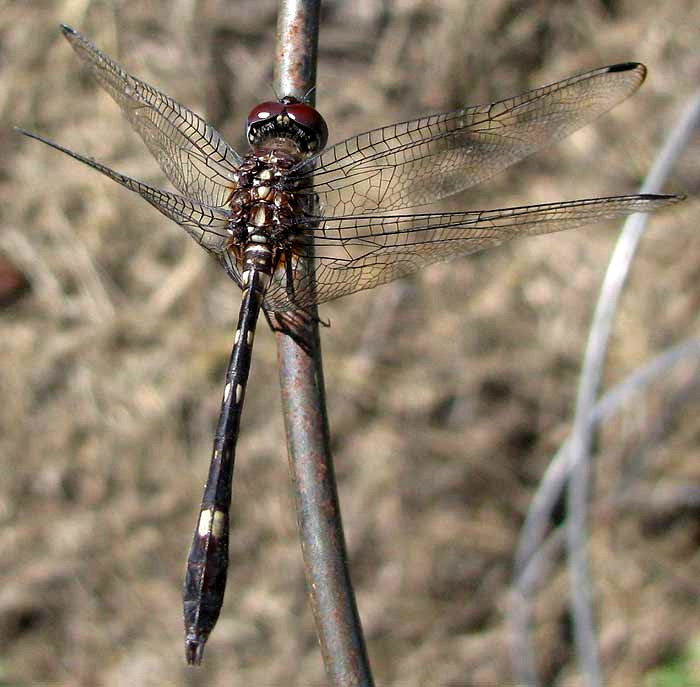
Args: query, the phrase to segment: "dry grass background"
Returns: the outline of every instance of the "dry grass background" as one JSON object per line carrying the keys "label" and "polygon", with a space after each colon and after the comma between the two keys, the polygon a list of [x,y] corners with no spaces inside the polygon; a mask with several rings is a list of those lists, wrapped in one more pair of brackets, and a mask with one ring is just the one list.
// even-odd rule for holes
{"label": "dry grass background", "polygon": [[[183,666],[180,581],[206,471],[240,294],[221,269],[174,225],[105,178],[10,130],[18,123],[148,181],[164,184],[159,169],[112,103],[86,76],[56,27],[60,20],[75,26],[136,74],[203,114],[239,148],[245,115],[256,102],[269,98],[276,4],[269,0],[142,2],[3,2],[0,17],[0,250],[26,274],[32,288],[0,312],[0,685],[321,685],[325,680],[306,597],[287,472],[273,336],[261,326],[243,421],[234,488],[232,559],[226,604],[199,671]],[[511,685],[507,643],[507,595],[516,538],[534,488],[550,457],[569,430],[578,371],[596,294],[617,229],[606,226],[521,242],[323,307],[333,326],[322,332],[334,452],[353,572],[375,677],[379,685]],[[539,2],[366,1],[324,4],[317,99],[335,141],[362,130],[417,115],[504,97],[599,65],[634,59],[648,64],[650,76],[639,94],[595,125],[444,206],[450,209],[501,206],[633,192],[700,75],[700,6],[695,0]],[[645,672],[678,653],[700,629],[699,510],[677,505],[659,511],[652,496],[663,486],[700,481],[698,396],[692,370],[670,376],[603,430],[599,444],[591,548],[604,667],[611,685],[641,685]],[[659,350],[697,332],[699,250],[696,200],[654,218],[623,301],[606,380],[615,383]],[[561,564],[538,597],[536,620],[540,667],[546,684],[577,686],[567,611],[565,569]],[[697,193],[700,151],[696,137],[669,189]]]}

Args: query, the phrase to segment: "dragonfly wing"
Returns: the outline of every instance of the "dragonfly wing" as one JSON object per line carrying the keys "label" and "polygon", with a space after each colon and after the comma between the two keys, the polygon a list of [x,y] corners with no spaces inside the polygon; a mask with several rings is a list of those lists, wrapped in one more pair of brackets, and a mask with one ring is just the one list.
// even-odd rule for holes
{"label": "dragonfly wing", "polygon": [[625,63],[595,70],[491,104],[468,107],[452,112],[430,116],[372,130],[338,143],[299,165],[293,172],[299,175],[313,173],[313,189],[304,180],[299,180],[301,187],[317,193],[324,216],[339,217],[370,212],[398,210],[430,203],[479,183],[538,150],[558,141],[597,118],[634,93],[645,79],[646,69],[642,64]]}
{"label": "dragonfly wing", "polygon": [[64,24],[61,29],[77,54],[89,68],[92,75],[117,103],[132,126],[144,141],[173,185],[182,193],[207,205],[223,206],[230,191],[231,176],[242,159],[223,139],[217,131],[192,111],[144,82],[132,76],[80,34]]}
{"label": "dragonfly wing", "polygon": [[225,251],[229,234],[227,233],[228,221],[226,213],[219,208],[215,208],[164,190],[159,189],[115,171],[96,161],[81,155],[54,142],[25,130],[18,129],[24,134],[60,151],[102,173],[126,188],[137,193],[167,217],[179,224],[203,248],[218,255]]}
{"label": "dragonfly wing", "polygon": [[313,273],[315,284],[296,266],[301,256],[293,258],[293,289],[289,288],[284,271],[278,270],[266,295],[266,307],[271,310],[284,310],[307,306],[313,302],[320,303],[362,290],[370,289],[415,272],[432,263],[474,253],[516,238],[561,231],[638,212],[650,212],[683,198],[675,195],[629,195],[471,212],[335,218],[320,220],[313,232],[314,254]]}

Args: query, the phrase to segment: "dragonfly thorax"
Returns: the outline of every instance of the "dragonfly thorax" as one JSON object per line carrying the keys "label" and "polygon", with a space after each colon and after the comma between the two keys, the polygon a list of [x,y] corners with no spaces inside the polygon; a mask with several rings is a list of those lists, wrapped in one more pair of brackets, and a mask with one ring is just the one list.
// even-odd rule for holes
{"label": "dragonfly thorax", "polygon": [[300,221],[306,215],[304,198],[294,193],[285,182],[285,174],[300,158],[283,150],[268,150],[263,154],[251,153],[245,157],[234,176],[230,194],[227,203],[230,212],[228,230],[230,237],[229,247],[240,268],[244,253],[249,248],[271,248],[276,255],[290,248],[294,241],[303,231]]}

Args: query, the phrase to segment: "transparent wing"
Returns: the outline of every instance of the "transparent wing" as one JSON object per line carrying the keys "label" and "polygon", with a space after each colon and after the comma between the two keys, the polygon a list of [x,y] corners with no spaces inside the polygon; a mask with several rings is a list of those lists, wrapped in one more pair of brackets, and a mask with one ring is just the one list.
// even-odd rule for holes
{"label": "transparent wing", "polygon": [[[625,63],[595,70],[495,103],[471,107],[379,128],[342,141],[297,166],[293,172],[299,175],[314,173],[313,190],[318,196],[325,216],[338,217],[371,212],[398,210],[430,203],[479,183],[545,146],[555,143],[592,121],[634,93],[645,79],[646,69],[642,64]],[[301,187],[311,192],[308,181],[299,180]]]}
{"label": "transparent wing", "polygon": [[638,212],[651,212],[665,205],[681,200],[683,196],[663,195],[631,195],[471,212],[422,214],[398,216],[370,216],[327,219],[318,218],[318,226],[310,228],[315,256],[312,271],[316,286],[297,268],[301,255],[309,251],[303,248],[292,260],[293,288],[288,287],[285,270],[281,268],[276,272],[266,295],[265,304],[269,310],[287,310],[306,307],[313,302],[319,303],[380,285],[415,272],[432,263],[474,253],[515,238],[561,231]]}
{"label": "transparent wing", "polygon": [[241,160],[238,154],[225,142],[217,131],[192,111],[149,85],[130,75],[80,34],[68,26],[62,25],[62,31],[79,57],[87,64],[92,75],[117,103],[135,130],[142,138],[171,182],[181,193],[209,206],[223,206],[230,191],[230,176]]}
{"label": "transparent wing", "polygon": [[137,193],[167,217],[179,224],[200,246],[218,255],[225,251],[227,244],[227,216],[223,211],[175,194],[154,187],[119,173],[93,160],[40,136],[18,128],[24,135],[42,142],[99,171],[126,188]]}

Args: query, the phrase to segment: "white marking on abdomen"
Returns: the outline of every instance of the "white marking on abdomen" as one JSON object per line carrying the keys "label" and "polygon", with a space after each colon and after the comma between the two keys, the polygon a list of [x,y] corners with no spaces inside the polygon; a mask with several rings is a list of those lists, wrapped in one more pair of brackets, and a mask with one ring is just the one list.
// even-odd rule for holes
{"label": "white marking on abdomen", "polygon": [[209,509],[201,511],[198,527],[198,534],[203,537],[209,534],[210,530],[210,525],[212,521],[213,511]]}
{"label": "white marking on abdomen", "polygon": [[225,522],[225,513],[220,510],[216,510],[213,515],[212,534],[215,537],[219,538],[223,534]]}

